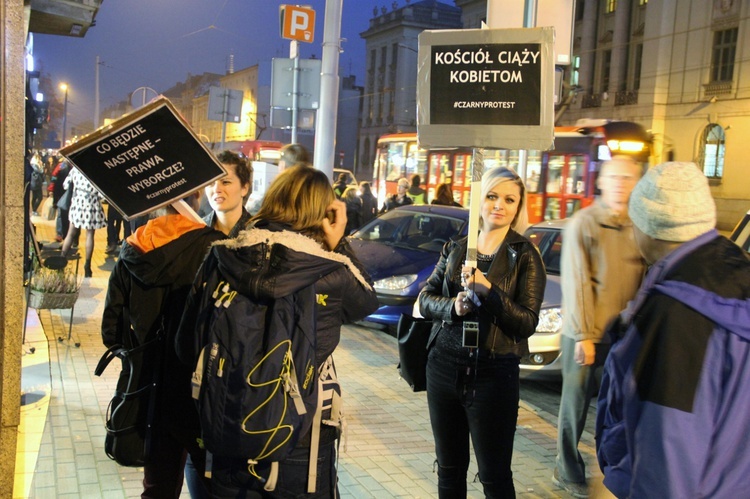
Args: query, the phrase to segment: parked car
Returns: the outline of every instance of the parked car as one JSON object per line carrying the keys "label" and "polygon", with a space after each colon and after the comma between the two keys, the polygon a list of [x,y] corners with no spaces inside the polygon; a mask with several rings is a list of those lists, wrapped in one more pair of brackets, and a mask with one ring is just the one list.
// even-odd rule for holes
{"label": "parked car", "polygon": [[373,280],[380,306],[366,321],[393,327],[397,324],[401,313],[411,314],[416,298],[439,259],[440,251],[449,238],[458,235],[466,235],[468,227],[468,209],[431,205],[409,205],[391,210],[372,220],[350,236],[351,245]]}
{"label": "parked car", "polygon": [[560,281],[560,259],[562,243],[562,230],[566,220],[557,220],[538,223],[530,227],[524,234],[539,248],[546,270],[547,280],[543,302],[538,323],[535,334],[529,338],[529,357],[521,361],[522,373],[529,374],[561,376],[560,350],[562,327],[561,302],[562,296]]}
{"label": "parked car", "polygon": [[731,234],[730,239],[747,252],[750,253],[750,210],[749,210],[738,223]]}
{"label": "parked car", "polygon": [[[462,208],[433,205],[409,205],[386,212],[361,228],[350,237],[353,249],[373,280],[380,308],[365,320],[394,330],[402,313],[411,314],[417,297],[438,261],[442,247],[450,237],[467,235],[469,210]],[[539,247],[547,269],[548,280],[537,331],[529,340],[530,356],[521,360],[522,373],[541,373],[559,374],[560,367],[559,362],[561,319],[560,313],[561,295],[559,280],[559,265],[562,221],[535,225],[526,234]]]}

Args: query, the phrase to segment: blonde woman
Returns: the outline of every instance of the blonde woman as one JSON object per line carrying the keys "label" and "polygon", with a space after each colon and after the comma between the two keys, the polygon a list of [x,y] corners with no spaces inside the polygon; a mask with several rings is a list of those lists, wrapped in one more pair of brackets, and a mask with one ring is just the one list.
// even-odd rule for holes
{"label": "blonde woman", "polygon": [[[477,267],[466,267],[467,238],[446,243],[438,263],[419,297],[420,310],[423,316],[434,321],[428,345],[427,382],[427,398],[437,457],[439,497],[466,497],[466,477],[470,459],[469,437],[473,444],[485,497],[515,497],[511,466],[519,399],[519,359],[528,352],[527,338],[535,332],[546,282],[545,270],[538,251],[530,241],[521,235],[527,223],[524,183],[512,170],[500,167],[487,171],[482,180],[477,262]],[[463,334],[466,320],[479,325],[475,335]]]}

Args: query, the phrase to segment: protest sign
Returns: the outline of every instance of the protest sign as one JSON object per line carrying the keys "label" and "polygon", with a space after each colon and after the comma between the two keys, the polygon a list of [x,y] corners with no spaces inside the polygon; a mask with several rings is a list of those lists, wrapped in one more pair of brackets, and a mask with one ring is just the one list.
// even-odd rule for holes
{"label": "protest sign", "polygon": [[553,93],[554,76],[552,28],[527,28],[521,29],[442,30],[424,31],[419,35],[418,98],[418,141],[421,147],[475,147],[548,150],[553,144],[554,116]]}
{"label": "protest sign", "polygon": [[110,203],[128,219],[144,214],[155,209],[175,202],[226,174],[224,167],[196,136],[168,99],[161,97],[143,107],[98,130],[60,151],[64,156],[88,178]]}

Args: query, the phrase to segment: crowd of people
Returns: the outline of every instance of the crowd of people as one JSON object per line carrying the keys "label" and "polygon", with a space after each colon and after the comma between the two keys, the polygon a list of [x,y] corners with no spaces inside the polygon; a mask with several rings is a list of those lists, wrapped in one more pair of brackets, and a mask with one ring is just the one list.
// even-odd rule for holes
{"label": "crowd of people", "polygon": [[[564,227],[561,261],[563,316],[561,355],[563,379],[553,482],[577,498],[590,496],[585,461],[578,449],[590,402],[599,392],[596,417],[597,455],[605,486],[618,497],[743,497],[750,459],[742,442],[749,432],[750,332],[750,262],[744,253],[715,230],[716,210],[707,180],[694,164],[670,162],[647,169],[627,156],[604,162],[596,182],[601,194],[592,205],[576,212]],[[246,210],[253,172],[247,161],[231,151],[218,155],[228,174],[186,199],[196,209],[204,196],[211,209],[200,223],[167,208],[155,212],[123,241],[108,287],[102,323],[103,344],[137,346],[160,329],[167,338],[152,458],[145,466],[142,497],[178,497],[184,480],[192,497],[338,497],[336,471],[338,430],[322,429],[317,444],[304,436],[278,468],[277,490],[269,493],[257,475],[271,472],[263,465],[249,473],[247,463],[218,455],[209,460],[200,444],[201,426],[189,389],[197,352],[185,347],[194,340],[197,311],[190,306],[205,287],[205,276],[219,268],[241,289],[251,267],[264,282],[293,287],[289,279],[315,282],[317,330],[316,362],[321,366],[335,351],[343,324],[362,319],[379,307],[371,280],[349,246],[346,235],[386,210],[428,200],[418,175],[398,181],[398,191],[379,209],[369,184],[332,186],[325,174],[311,167],[300,150],[290,150],[286,164],[264,195],[255,215]],[[512,459],[519,404],[519,363],[537,326],[546,283],[545,268],[536,246],[523,235],[528,222],[525,184],[513,170],[499,166],[485,172],[482,179],[475,266],[465,264],[469,239],[456,237],[447,242],[417,301],[422,316],[433,321],[427,348],[427,404],[435,445],[438,498],[466,497],[472,447],[486,498],[515,498]],[[70,226],[58,225],[63,254],[69,254],[79,229],[86,229],[86,276],[90,276],[94,231],[107,225],[99,194],[78,170],[62,162],[51,167],[49,192]],[[307,476],[311,445],[319,445],[316,491],[308,494]],[[439,185],[432,203],[459,207],[448,184]],[[286,249],[270,256],[265,246],[272,240]],[[258,263],[266,257],[274,261],[268,267]]]}

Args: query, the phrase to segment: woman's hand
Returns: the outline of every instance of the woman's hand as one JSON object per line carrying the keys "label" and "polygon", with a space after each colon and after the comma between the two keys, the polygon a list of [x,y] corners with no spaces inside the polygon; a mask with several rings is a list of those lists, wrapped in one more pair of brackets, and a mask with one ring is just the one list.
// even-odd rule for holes
{"label": "woman's hand", "polygon": [[477,295],[483,298],[487,296],[491,288],[491,284],[482,273],[474,267],[464,266],[462,269],[462,283],[465,289],[469,290],[470,289],[474,291]]}
{"label": "woman's hand", "polygon": [[331,251],[335,249],[344,235],[347,221],[346,212],[346,207],[345,203],[339,200],[334,200],[326,210],[326,218],[323,219],[322,227],[326,244]]}
{"label": "woman's hand", "polygon": [[454,306],[456,313],[459,317],[466,315],[473,310],[473,306],[471,302],[468,297],[466,292],[462,291],[463,292],[459,292],[455,299]]}

